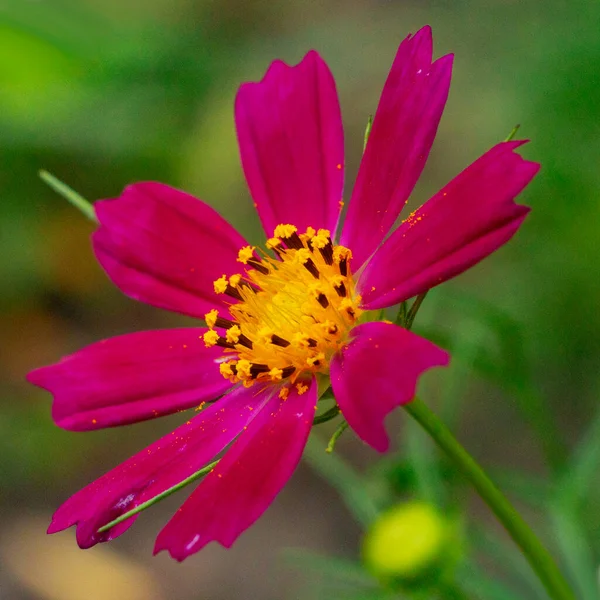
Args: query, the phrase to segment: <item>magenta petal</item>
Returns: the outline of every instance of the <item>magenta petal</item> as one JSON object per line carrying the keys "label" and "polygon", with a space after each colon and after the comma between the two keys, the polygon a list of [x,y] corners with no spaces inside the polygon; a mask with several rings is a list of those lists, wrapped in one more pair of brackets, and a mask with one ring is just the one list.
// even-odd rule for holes
{"label": "magenta petal", "polygon": [[93,236],[94,251],[100,263],[114,283],[128,296],[159,307],[200,318],[210,310],[230,299],[214,293],[213,282],[224,274],[230,275],[239,271],[241,266],[237,259],[238,250],[247,244],[241,235],[210,207],[191,195],[159,183],[145,182],[128,186],[119,198],[94,203],[100,226]]}
{"label": "magenta petal", "polygon": [[433,367],[448,365],[449,355],[429,341],[401,327],[383,322],[372,322],[360,325],[352,330],[353,340],[331,361],[331,381],[336,400],[345,418],[360,438],[377,450],[383,452],[389,448],[389,441],[384,425],[384,418],[395,408],[411,401],[414,397],[418,378],[425,371]]}
{"label": "magenta petal", "polygon": [[221,460],[160,533],[156,541],[155,553],[166,549],[176,559],[180,561],[198,551],[211,541],[216,541],[229,548],[240,534],[256,521],[268,507],[293,473],[301,457],[312,424],[317,398],[317,385],[314,379],[308,392],[299,396],[294,388],[287,399],[283,401],[275,394],[262,411]]}
{"label": "magenta petal", "polygon": [[514,199],[525,187],[539,170],[539,164],[522,159],[514,150],[525,142],[514,141],[499,143],[471,165],[414,213],[395,231],[375,254],[362,273],[358,286],[366,308],[372,309],[390,306],[423,292],[457,275],[486,257],[509,240],[519,227],[530,208],[515,204]]}
{"label": "magenta petal", "polygon": [[116,538],[132,525],[138,515],[130,518],[106,532],[98,533],[99,528],[151,498],[182,481],[203,467],[232,441],[252,420],[260,411],[266,400],[266,394],[256,395],[256,391],[241,387],[234,391],[206,409],[189,421],[84,488],[69,499],[54,514],[48,533],[55,533],[77,524],[77,541],[80,547],[85,548]]}
{"label": "magenta petal", "polygon": [[340,242],[353,250],[353,270],[358,269],[379,245],[396,220],[414,187],[426,163],[448,95],[452,68],[452,56],[448,55],[432,63],[432,45],[431,28],[424,27],[412,37],[405,39],[400,46],[383,90],[365,152],[360,167]]}
{"label": "magenta petal", "polygon": [[51,392],[54,397],[52,414],[56,424],[65,429],[81,431],[126,424],[168,414],[197,405],[204,401],[213,400],[232,386],[219,372],[219,363],[222,357],[222,350],[216,347],[206,349],[202,336],[206,329],[190,328],[141,332],[108,339],[91,345],[51,366],[43,367],[28,374],[27,378],[30,382]]}
{"label": "magenta petal", "polygon": [[260,83],[246,83],[240,87],[235,104],[235,116],[242,163],[248,184],[266,234],[269,238],[278,224],[295,224],[301,231],[310,226],[335,231],[341,208],[344,154],[341,114],[334,80],[326,64],[315,51],[310,51],[298,65],[291,67],[280,61],[274,61]]}

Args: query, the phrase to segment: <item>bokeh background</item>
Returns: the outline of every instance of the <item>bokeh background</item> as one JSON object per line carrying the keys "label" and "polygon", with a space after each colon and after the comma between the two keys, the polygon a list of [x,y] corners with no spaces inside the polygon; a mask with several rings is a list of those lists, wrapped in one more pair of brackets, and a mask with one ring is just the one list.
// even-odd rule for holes
{"label": "bokeh background", "polygon": [[[304,586],[313,576],[300,559],[281,555],[290,546],[357,560],[361,528],[339,493],[322,476],[327,426],[292,481],[265,516],[227,552],[212,546],[179,566],[165,555],[151,558],[153,538],[186,492],[148,511],[127,534],[111,544],[83,552],[76,549],[73,530],[49,538],[44,532],[53,510],[72,493],[178,423],[177,417],[120,429],[82,434],[61,431],[50,421],[50,396],[24,383],[25,372],[102,338],[137,330],[173,326],[188,321],[129,300],[113,287],[94,260],[88,238],[94,226],[39,180],[37,170],[46,168],[90,200],[116,196],[129,181],[158,180],[185,189],[213,205],[252,241],[260,242],[260,233],[239,165],[232,112],[235,91],[242,81],[259,79],[275,57],[295,64],[310,47],[320,50],[336,77],[346,129],[348,190],[356,174],[367,116],[375,111],[379,94],[399,41],[425,24],[433,26],[436,56],[454,51],[456,58],[451,94],[428,165],[412,200],[417,205],[520,123],[520,136],[531,139],[522,154],[543,164],[543,170],[521,198],[534,209],[518,235],[509,245],[468,273],[429,293],[415,328],[453,351],[454,363],[445,373],[426,377],[421,390],[424,399],[442,413],[473,454],[502,481],[583,591],[593,585],[600,546],[600,495],[592,446],[599,391],[600,329],[600,3],[583,0],[417,0],[331,0],[294,2],[251,0],[1,0],[0,13],[0,599],[149,599],[318,598],[320,591]],[[383,486],[395,488],[399,498],[419,494],[414,464],[438,465],[437,453],[408,426],[404,413],[389,421],[397,434],[396,452],[383,463],[348,432],[338,445],[339,456],[363,474],[376,493]],[[587,469],[580,470],[579,492],[563,530],[555,490],[561,487],[561,463],[585,452]],[[466,509],[465,530],[480,522],[486,536],[498,534],[486,510],[456,486]],[[471,543],[469,559],[495,573],[493,547],[506,552],[509,544],[500,534],[496,543]],[[518,590],[517,575],[497,572]]]}

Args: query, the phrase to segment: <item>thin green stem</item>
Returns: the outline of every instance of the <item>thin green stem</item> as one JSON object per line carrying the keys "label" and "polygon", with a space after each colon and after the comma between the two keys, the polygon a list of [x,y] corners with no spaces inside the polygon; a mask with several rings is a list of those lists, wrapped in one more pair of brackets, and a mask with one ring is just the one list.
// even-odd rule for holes
{"label": "thin green stem", "polygon": [[339,438],[347,428],[348,424],[346,420],[343,420],[333,434],[328,443],[326,450],[327,453],[332,453]]}
{"label": "thin green stem", "polygon": [[219,458],[172,487],[166,490],[118,517],[112,521],[99,528],[97,533],[102,533],[106,531],[139,513],[198,479],[207,474],[218,464]]}
{"label": "thin green stem", "polygon": [[395,322],[398,326],[405,327],[406,323],[407,313],[408,308],[407,307],[407,302],[403,301],[400,305],[399,311]]}
{"label": "thin green stem", "polygon": [[410,308],[406,316],[405,321],[405,328],[411,330],[414,320],[423,301],[429,291],[425,291],[417,296]]}
{"label": "thin green stem", "polygon": [[332,407],[323,413],[314,417],[313,421],[313,425],[324,423],[334,418],[340,414],[340,410],[337,404]]}
{"label": "thin green stem", "polygon": [[45,170],[40,170],[39,173],[40,178],[50,187],[56,192],[68,201],[85,215],[89,219],[97,223],[98,221],[93,205],[87,200],[53,175]]}
{"label": "thin green stem", "polygon": [[512,130],[505,140],[503,141],[507,142],[512,140],[516,135],[520,127],[520,124],[517,124]]}
{"label": "thin green stem", "polygon": [[365,151],[372,127],[373,121],[373,115],[369,115],[366,127],[365,129],[363,145],[363,153]]}
{"label": "thin green stem", "polygon": [[574,596],[551,556],[527,524],[507,499],[470,455],[459,443],[453,435],[435,414],[420,399],[416,398],[411,402],[403,407],[428,433],[440,448],[443,449],[473,485],[479,494],[496,516],[519,547],[553,600],[576,600]]}

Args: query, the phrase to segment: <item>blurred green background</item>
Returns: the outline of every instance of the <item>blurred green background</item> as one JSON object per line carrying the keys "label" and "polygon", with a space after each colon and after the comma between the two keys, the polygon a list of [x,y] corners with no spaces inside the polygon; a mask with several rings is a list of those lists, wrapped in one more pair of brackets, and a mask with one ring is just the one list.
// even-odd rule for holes
{"label": "blurred green background", "polygon": [[[50,396],[24,383],[26,372],[96,340],[129,331],[170,326],[188,321],[127,299],[114,288],[94,261],[88,240],[94,227],[39,180],[37,170],[46,168],[90,200],[116,196],[128,182],[152,179],[183,188],[213,205],[253,242],[261,236],[239,165],[233,121],[233,98],[240,82],[259,79],[275,57],[295,64],[309,48],[318,49],[336,76],[345,124],[349,191],[360,157],[365,122],[373,111],[399,41],[428,22],[434,28],[435,54],[456,53],[453,86],[434,149],[413,201],[417,205],[520,123],[520,136],[532,139],[522,154],[542,163],[542,171],[520,199],[534,209],[514,241],[480,266],[429,294],[415,328],[454,351],[453,367],[424,381],[422,396],[442,413],[471,451],[504,482],[570,573],[589,592],[595,574],[577,574],[577,558],[569,553],[569,536],[580,527],[588,533],[583,560],[591,567],[600,561],[600,488],[594,479],[596,450],[577,446],[595,417],[600,384],[600,274],[598,257],[600,224],[600,3],[582,0],[320,1],[287,2],[258,0],[3,0],[0,4],[0,332],[0,599],[190,598],[224,600],[236,598],[300,598],[306,577],[280,558],[281,548],[295,546],[356,559],[360,530],[338,495],[308,465],[302,467],[271,509],[229,552],[211,547],[179,566],[163,555],[151,559],[153,537],[183,497],[172,498],[145,514],[131,531],[114,543],[76,552],[73,530],[48,538],[43,534],[53,510],[69,495],[177,423],[177,417],[124,429],[82,434],[62,432],[50,421]],[[438,456],[414,432],[398,435],[397,450],[383,475],[376,456],[347,433],[338,446],[339,454],[367,471],[376,488]],[[560,529],[555,494],[538,490],[560,486],[566,451],[587,452],[571,528]],[[484,508],[469,501],[466,520],[491,521]],[[389,420],[396,432],[405,429],[405,414]],[[491,564],[475,546],[474,561]],[[310,451],[310,463],[322,460]]]}

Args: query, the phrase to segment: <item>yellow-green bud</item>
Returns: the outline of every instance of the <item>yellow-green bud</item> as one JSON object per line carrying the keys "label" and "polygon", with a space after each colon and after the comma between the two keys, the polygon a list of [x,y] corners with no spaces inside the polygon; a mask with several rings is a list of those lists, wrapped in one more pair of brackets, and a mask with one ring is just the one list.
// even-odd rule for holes
{"label": "yellow-green bud", "polygon": [[422,502],[413,501],[392,507],[381,515],[370,528],[363,541],[362,552],[365,565],[376,577],[385,582],[411,583],[423,578],[434,579],[449,562],[454,562],[456,551],[453,547],[455,527],[444,518],[432,505]]}

